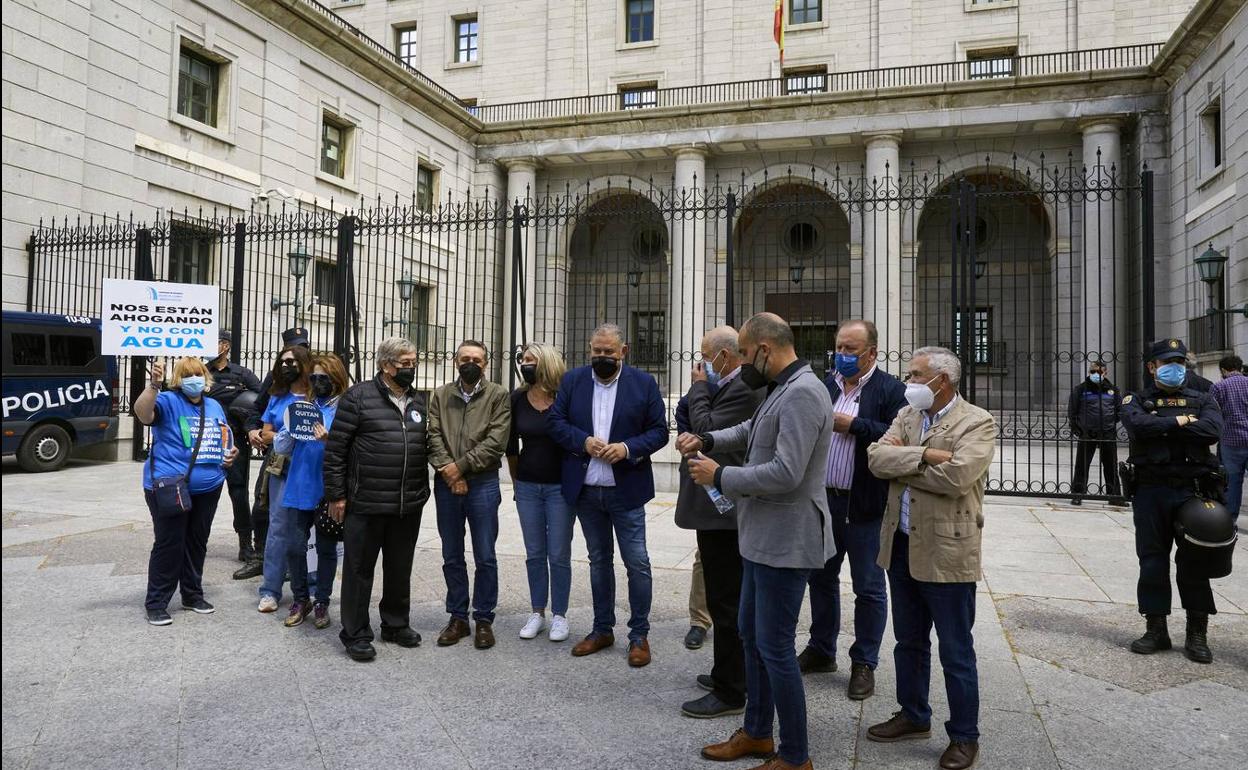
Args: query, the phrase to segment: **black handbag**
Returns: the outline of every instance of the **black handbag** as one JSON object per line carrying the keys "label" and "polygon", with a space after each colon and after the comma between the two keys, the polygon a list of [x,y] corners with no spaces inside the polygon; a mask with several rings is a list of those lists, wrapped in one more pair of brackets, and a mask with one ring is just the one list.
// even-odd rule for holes
{"label": "black handbag", "polygon": [[323,537],[327,539],[336,540],[341,540],[343,534],[344,528],[342,523],[337,521],[330,516],[327,502],[323,500],[318,507],[318,514],[315,523],[318,539]]}
{"label": "black handbag", "polygon": [[149,463],[152,480],[152,490],[157,514],[161,516],[176,516],[188,513],[192,509],[191,495],[189,489],[189,477],[197,460],[204,432],[205,402],[201,396],[199,412],[199,426],[192,454],[186,472],[179,476],[155,477],[154,456],[155,446],[149,452]]}

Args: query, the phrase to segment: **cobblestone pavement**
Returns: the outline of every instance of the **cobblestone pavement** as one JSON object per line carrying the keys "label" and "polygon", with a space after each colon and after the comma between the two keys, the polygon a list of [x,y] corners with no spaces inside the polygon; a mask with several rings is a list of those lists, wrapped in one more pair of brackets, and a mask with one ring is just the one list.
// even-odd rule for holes
{"label": "cobblestone pavement", "polygon": [[[285,628],[277,616],[255,612],[257,581],[231,581],[237,547],[224,499],[215,522],[205,573],[207,596],[219,610],[205,617],[175,609],[172,627],[148,627],[141,614],[151,530],[138,485],[139,464],[76,464],[55,474],[24,475],[6,460],[3,478],[3,768],[127,768],[705,768],[697,749],[737,728],[739,717],[695,721],[679,715],[680,702],[700,695],[693,678],[710,670],[710,644],[694,652],[682,646],[694,537],[672,524],[673,495],[663,495],[649,506],[648,538],[655,579],[651,640],[655,660],[647,669],[629,669],[622,645],[585,659],[569,657],[570,644],[517,638],[528,604],[521,535],[507,487],[499,541],[501,586],[496,648],[479,652],[466,643],[439,649],[431,641],[445,621],[438,540],[431,503],[426,509],[413,578],[413,625],[427,640],[418,650],[379,644],[378,660],[365,666],[346,659],[333,629]],[[1143,658],[1125,650],[1142,625],[1134,606],[1135,563],[1130,512],[1089,503],[1079,510],[1041,500],[989,498],[976,630],[981,682],[981,768],[1248,768],[1248,545],[1237,554],[1240,572],[1215,584],[1220,611],[1210,623],[1214,665],[1190,664],[1179,651]],[[860,704],[846,699],[852,603],[847,601],[839,672],[806,678],[812,755],[816,768],[934,768],[945,741],[938,724],[931,740],[882,745],[865,740],[865,728],[895,711],[890,629],[873,696]],[[574,640],[589,630],[591,613],[585,549],[576,535],[571,621]],[[932,697],[936,723],[946,715],[939,665],[933,665]],[[626,604],[623,567],[619,568],[619,603]]]}

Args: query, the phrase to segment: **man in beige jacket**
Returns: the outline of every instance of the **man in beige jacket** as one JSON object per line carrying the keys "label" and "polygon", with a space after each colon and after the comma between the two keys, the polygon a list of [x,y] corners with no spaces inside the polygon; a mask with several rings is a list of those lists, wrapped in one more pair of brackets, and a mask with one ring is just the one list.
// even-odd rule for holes
{"label": "man in beige jacket", "polygon": [[867,449],[871,473],[891,482],[882,527],[878,564],[888,571],[892,600],[898,702],[902,709],[889,720],[868,728],[869,739],[884,742],[930,737],[930,631],[935,625],[951,717],[944,725],[951,741],[938,762],[943,770],[965,770],[974,764],[978,753],[978,679],[972,632],[975,617],[976,583],[981,575],[981,540],[984,482],[994,454],[997,431],[992,415],[959,397],[960,363],[955,354],[945,348],[925,347],[914,352],[907,380],[907,402],[881,440]]}

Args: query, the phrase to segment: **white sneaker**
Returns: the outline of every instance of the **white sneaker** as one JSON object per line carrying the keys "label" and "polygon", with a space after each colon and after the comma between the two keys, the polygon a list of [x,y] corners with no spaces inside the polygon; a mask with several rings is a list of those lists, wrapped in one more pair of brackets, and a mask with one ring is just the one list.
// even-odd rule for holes
{"label": "white sneaker", "polygon": [[553,642],[558,642],[567,641],[569,634],[569,627],[567,619],[563,616],[555,615],[552,620],[549,633],[549,639]]}
{"label": "white sneaker", "polygon": [[276,599],[267,595],[260,598],[258,606],[258,611],[262,613],[271,613],[276,611],[278,607],[278,603]]}
{"label": "white sneaker", "polygon": [[542,630],[545,623],[544,617],[539,613],[534,612],[530,616],[528,620],[519,633],[520,638],[525,639],[534,639]]}

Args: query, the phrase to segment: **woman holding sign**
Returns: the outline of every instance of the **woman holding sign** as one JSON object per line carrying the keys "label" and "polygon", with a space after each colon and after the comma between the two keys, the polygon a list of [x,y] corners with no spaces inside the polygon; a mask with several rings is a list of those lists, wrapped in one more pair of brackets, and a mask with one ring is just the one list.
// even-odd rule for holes
{"label": "woman holding sign", "polygon": [[308,401],[309,376],[312,369],[311,354],[303,346],[293,345],[282,349],[273,369],[269,403],[263,415],[262,441],[273,446],[263,471],[269,474],[269,528],[266,540],[262,582],[260,587],[258,610],[263,613],[275,613],[281,598],[291,541],[299,538],[299,523],[296,514],[282,504],[289,471],[290,453],[293,443],[286,420],[292,404]]}
{"label": "woman holding sign", "polygon": [[335,415],[339,398],[348,388],[348,377],[341,361],[334,355],[314,356],[309,381],[311,400],[304,402],[293,402],[289,408],[286,432],[292,437],[289,470],[281,505],[298,527],[287,542],[287,558],[293,599],[285,625],[289,627],[300,625],[311,611],[316,629],[326,628],[330,623],[328,605],[337,568],[337,538],[330,536],[318,526],[315,545],[317,556],[315,602],[310,595],[307,556],[309,535],[318,518],[324,492],[322,473],[326,441]]}
{"label": "woman holding sign", "polygon": [[180,587],[182,608],[201,614],[211,614],[215,609],[203,596],[202,575],[209,532],[225,479],[224,469],[231,465],[238,451],[233,445],[224,409],[214,400],[203,397],[212,378],[201,358],[183,357],[174,364],[169,391],[160,391],[165,373],[163,364],[153,363],[149,384],[133,404],[133,414],[145,425],[151,426],[152,444],[143,471],[144,494],[153,520],[154,542],[149,561],[146,613],[150,625],[168,625],[173,621],[166,608],[176,588]]}

